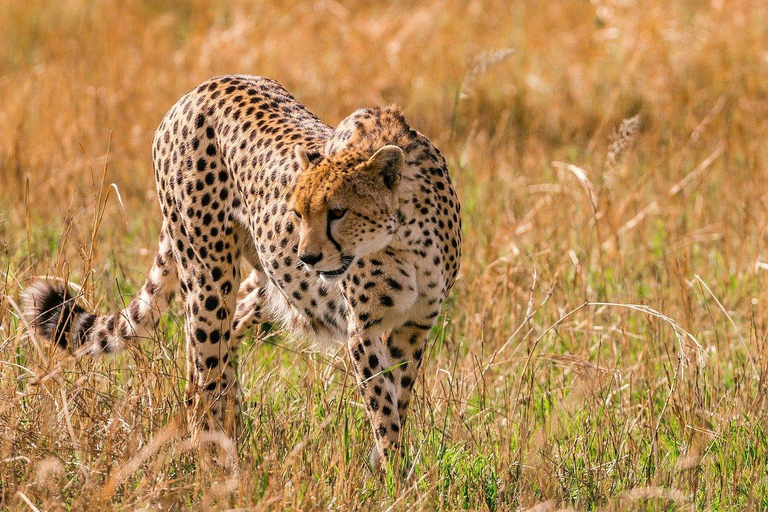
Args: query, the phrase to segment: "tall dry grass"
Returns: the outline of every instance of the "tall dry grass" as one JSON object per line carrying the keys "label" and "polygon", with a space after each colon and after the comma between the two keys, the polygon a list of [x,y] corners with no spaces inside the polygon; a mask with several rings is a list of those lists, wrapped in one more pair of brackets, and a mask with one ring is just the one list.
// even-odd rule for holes
{"label": "tall dry grass", "polygon": [[[17,509],[187,507],[380,509],[642,508],[768,508],[766,269],[768,100],[768,3],[743,0],[676,0],[343,2],[153,1],[5,1],[0,4],[0,236],[2,287],[0,325],[0,507]],[[213,437],[221,460],[212,463],[182,435],[183,350],[178,306],[162,322],[156,339],[113,360],[77,361],[29,338],[16,304],[18,292],[33,275],[56,275],[83,285],[90,304],[103,310],[117,308],[138,288],[149,265],[159,224],[150,160],[150,139],[165,110],[182,94],[209,76],[226,73],[260,74],[276,78],[325,121],[334,124],[357,107],[394,102],[403,106],[408,119],[443,150],[464,206],[465,241],[461,275],[433,339],[405,440],[416,484],[408,487],[391,474],[381,482],[364,470],[371,437],[342,353],[317,355],[283,341],[278,330],[263,333],[261,344],[247,344],[240,358],[248,434],[241,447]]]}

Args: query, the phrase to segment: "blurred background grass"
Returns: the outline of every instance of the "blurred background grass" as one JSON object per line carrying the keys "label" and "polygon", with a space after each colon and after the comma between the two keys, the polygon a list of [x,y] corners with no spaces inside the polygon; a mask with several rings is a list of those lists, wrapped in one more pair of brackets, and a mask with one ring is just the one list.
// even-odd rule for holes
{"label": "blurred background grass", "polygon": [[[507,509],[514,508],[768,508],[766,417],[766,284],[768,56],[768,3],[742,0],[670,1],[650,0],[335,2],[0,0],[0,248],[3,281],[0,329],[0,507],[174,507]],[[314,354],[270,332],[264,344],[247,346],[241,358],[248,433],[235,468],[206,467],[175,430],[184,378],[178,305],[161,325],[158,340],[109,361],[74,361],[29,339],[16,307],[17,291],[34,275],[61,275],[85,286],[86,299],[103,310],[116,308],[136,291],[151,263],[159,222],[150,158],[150,139],[163,114],[182,94],[210,76],[230,72],[274,77],[330,125],[358,107],[393,103],[444,152],[464,208],[465,241],[462,271],[432,344],[405,441],[418,484],[405,490],[392,478],[381,484],[363,469],[372,437],[345,371],[344,353]]]}

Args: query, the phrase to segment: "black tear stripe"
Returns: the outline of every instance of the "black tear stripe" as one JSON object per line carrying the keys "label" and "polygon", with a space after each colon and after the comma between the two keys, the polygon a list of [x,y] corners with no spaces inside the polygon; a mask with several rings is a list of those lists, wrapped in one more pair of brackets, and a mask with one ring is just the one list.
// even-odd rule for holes
{"label": "black tear stripe", "polygon": [[328,238],[337,250],[338,250],[340,254],[342,251],[341,245],[333,238],[331,231],[331,222],[328,220],[326,220],[326,233]]}

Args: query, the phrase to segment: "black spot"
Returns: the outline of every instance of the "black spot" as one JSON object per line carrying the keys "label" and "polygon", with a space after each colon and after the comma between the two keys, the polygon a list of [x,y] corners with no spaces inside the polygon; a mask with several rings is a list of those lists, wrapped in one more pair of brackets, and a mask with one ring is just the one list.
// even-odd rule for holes
{"label": "black spot", "polygon": [[205,301],[205,306],[206,310],[210,311],[214,311],[218,306],[219,305],[219,301],[217,297],[213,296],[209,296]]}
{"label": "black spot", "polygon": [[403,289],[402,285],[397,281],[391,278],[387,278],[386,281],[389,286],[395,290],[399,290],[398,291]]}
{"label": "black spot", "polygon": [[215,368],[217,367],[219,363],[219,359],[217,357],[211,356],[212,357],[207,357],[205,360],[205,364],[206,368],[211,369]]}

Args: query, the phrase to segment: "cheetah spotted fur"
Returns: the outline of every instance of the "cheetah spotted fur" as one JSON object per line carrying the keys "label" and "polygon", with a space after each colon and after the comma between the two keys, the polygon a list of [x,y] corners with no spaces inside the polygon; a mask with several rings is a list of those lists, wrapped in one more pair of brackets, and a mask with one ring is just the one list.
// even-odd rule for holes
{"label": "cheetah spotted fur", "polygon": [[[460,207],[441,154],[426,137],[411,128],[396,107],[359,109],[333,128],[320,121],[278,83],[262,77],[227,76],[210,79],[182,97],[166,115],[155,134],[152,151],[157,191],[163,219],[155,261],[140,292],[122,312],[95,316],[79,305],[67,287],[54,281],[35,281],[23,293],[27,314],[36,334],[78,353],[109,354],[150,335],[177,287],[183,296],[189,381],[185,392],[193,429],[222,429],[237,436],[239,421],[239,393],[233,354],[245,331],[263,322],[279,322],[299,337],[332,340],[345,343],[376,441],[371,463],[381,466],[399,442],[428,337],[458,272],[461,240]],[[253,268],[245,277],[240,266],[242,258]]]}

